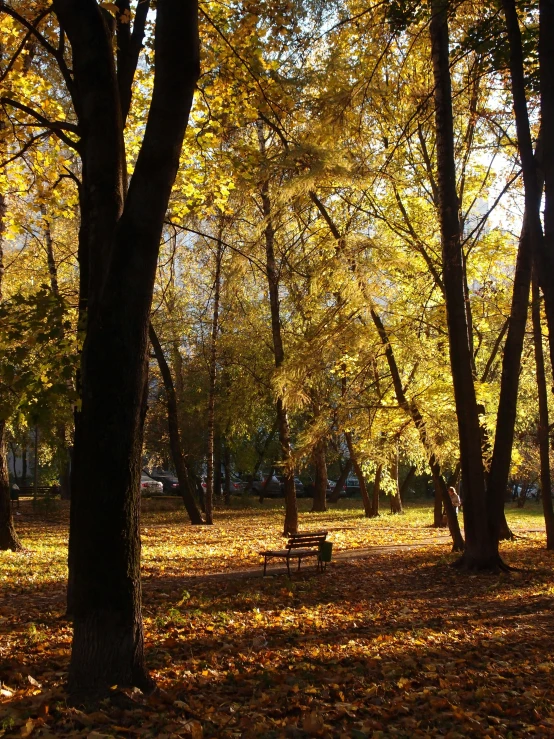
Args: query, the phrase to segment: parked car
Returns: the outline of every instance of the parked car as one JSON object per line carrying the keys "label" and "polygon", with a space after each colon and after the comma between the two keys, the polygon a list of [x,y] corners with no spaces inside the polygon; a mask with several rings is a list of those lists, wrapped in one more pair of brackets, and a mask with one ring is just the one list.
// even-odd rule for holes
{"label": "parked car", "polygon": [[164,493],[169,494],[180,494],[179,482],[177,477],[169,472],[160,471],[149,474],[148,476],[162,484]]}
{"label": "parked car", "polygon": [[[282,494],[280,481],[274,474],[267,484],[264,491],[264,495],[268,497],[274,497],[279,496]],[[255,478],[252,484],[252,489],[256,494],[260,494],[264,488],[265,477],[260,473],[256,479]]]}
{"label": "parked car", "polygon": [[162,495],[164,489],[162,483],[154,479],[149,475],[143,471],[141,475],[141,481],[140,486],[141,494],[146,495]]}
{"label": "parked car", "polygon": [[230,477],[230,489],[232,494],[239,494],[243,492],[245,488],[247,483],[241,479],[238,475],[232,473]]}

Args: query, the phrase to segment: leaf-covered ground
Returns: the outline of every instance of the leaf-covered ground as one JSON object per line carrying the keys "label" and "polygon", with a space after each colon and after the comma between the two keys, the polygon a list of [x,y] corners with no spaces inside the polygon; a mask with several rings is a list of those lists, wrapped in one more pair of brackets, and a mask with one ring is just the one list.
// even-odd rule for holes
{"label": "leaf-covered ground", "polygon": [[[21,554],[0,553],[0,735],[8,736],[159,737],[415,737],[554,737],[554,660],[550,653],[554,622],[552,554],[545,551],[538,505],[508,512],[509,523],[522,538],[502,546],[506,560],[522,569],[505,576],[467,576],[451,568],[448,537],[429,528],[430,510],[418,506],[401,516],[365,521],[354,508],[302,517],[302,528],[328,528],[337,549],[346,552],[322,575],[308,565],[290,581],[282,576],[263,578],[230,572],[259,565],[258,550],[278,544],[282,512],[277,508],[222,511],[214,528],[192,529],[174,509],[177,503],[148,502],[144,515],[144,610],[148,662],[161,690],[149,697],[114,689],[113,698],[91,713],[67,707],[65,689],[71,631],[63,617],[67,519],[65,509],[38,516],[25,506],[17,523],[29,552]],[[349,557],[346,551],[377,546],[383,548]]]}

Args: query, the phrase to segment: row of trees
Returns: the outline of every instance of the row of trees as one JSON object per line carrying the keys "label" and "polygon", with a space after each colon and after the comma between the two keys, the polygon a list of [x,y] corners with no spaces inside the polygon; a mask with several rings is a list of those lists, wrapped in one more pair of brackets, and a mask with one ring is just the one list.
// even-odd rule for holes
{"label": "row of trees", "polygon": [[[114,683],[150,686],[143,655],[138,483],[144,448],[152,459],[163,460],[169,447],[192,523],[203,522],[192,494],[200,463],[208,453],[206,519],[211,522],[216,450],[254,472],[266,458],[278,463],[285,477],[285,534],[298,529],[294,470],[312,460],[315,472],[314,510],[324,509],[328,460],[342,459],[346,475],[351,465],[361,481],[366,515],[374,514],[363,481],[369,478],[399,501],[398,467],[430,472],[464,569],[503,569],[497,546],[507,532],[502,508],[510,472],[537,442],[542,490],[551,490],[547,378],[551,377],[552,345],[543,338],[544,320],[552,337],[552,111],[554,50],[548,46],[554,3],[543,0],[529,8],[510,2],[415,3],[295,2],[216,4],[177,0],[101,3],[95,0],[13,3],[2,3],[1,250],[2,317],[1,431],[41,420],[62,447],[73,447],[68,608],[75,622],[69,686],[75,694],[101,692]],[[16,548],[5,463],[0,481],[0,546]],[[464,539],[447,493],[447,476],[461,470],[464,495]],[[551,495],[543,494],[549,547],[554,545]],[[96,488],[99,463],[104,485]]]}

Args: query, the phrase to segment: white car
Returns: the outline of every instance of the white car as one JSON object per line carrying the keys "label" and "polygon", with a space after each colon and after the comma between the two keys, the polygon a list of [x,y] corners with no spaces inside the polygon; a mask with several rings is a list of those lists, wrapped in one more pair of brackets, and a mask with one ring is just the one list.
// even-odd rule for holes
{"label": "white car", "polygon": [[146,495],[163,495],[163,484],[160,482],[155,480],[144,472],[141,472],[141,482],[140,484],[141,494]]}

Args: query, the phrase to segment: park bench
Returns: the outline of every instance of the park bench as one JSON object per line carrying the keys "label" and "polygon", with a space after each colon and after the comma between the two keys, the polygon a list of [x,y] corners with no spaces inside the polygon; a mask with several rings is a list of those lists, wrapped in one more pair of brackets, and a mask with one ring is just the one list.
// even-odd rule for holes
{"label": "park bench", "polygon": [[[10,495],[12,506],[17,503],[17,507],[19,507],[19,500],[23,498],[35,498],[35,485],[21,485],[18,489],[10,488]],[[36,491],[36,498],[51,498],[59,495],[59,488],[56,486],[49,485],[51,486],[37,486]]]}
{"label": "park bench", "polygon": [[326,563],[322,557],[322,546],[326,541],[327,531],[318,531],[314,532],[307,532],[292,534],[289,539],[285,549],[279,550],[270,550],[259,553],[264,557],[264,569],[263,574],[266,575],[267,564],[269,559],[276,558],[285,559],[289,578],[291,577],[290,564],[291,559],[298,559],[298,570],[303,559],[315,557],[317,561],[317,570],[323,570]]}

